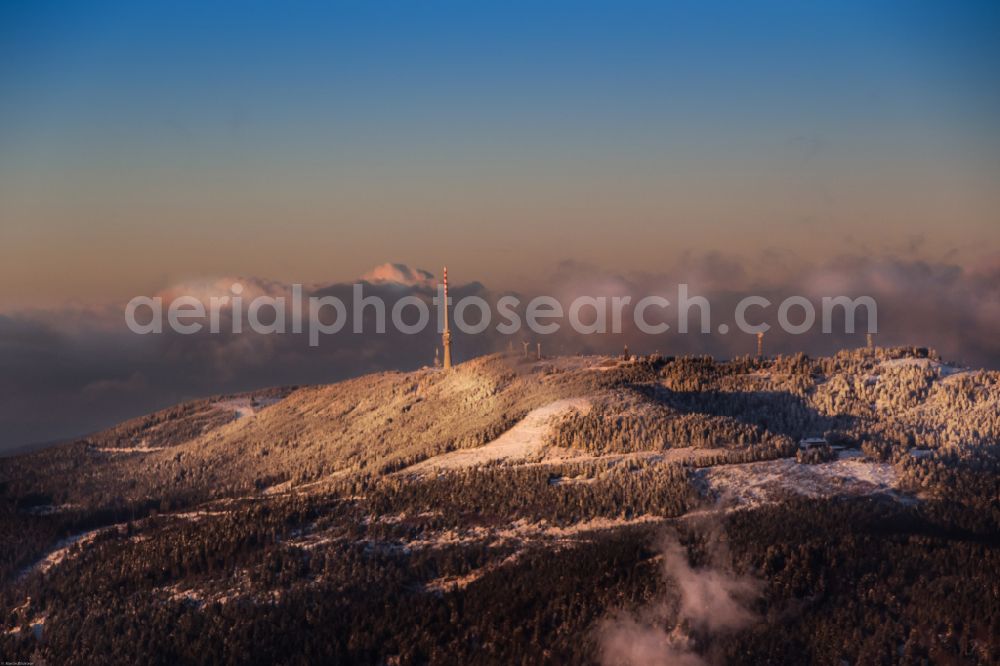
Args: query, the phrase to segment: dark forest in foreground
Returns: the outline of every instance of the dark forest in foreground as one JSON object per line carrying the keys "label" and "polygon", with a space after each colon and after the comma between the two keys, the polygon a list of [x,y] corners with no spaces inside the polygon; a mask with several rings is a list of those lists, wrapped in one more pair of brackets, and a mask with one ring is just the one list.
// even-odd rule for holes
{"label": "dark forest in foreground", "polygon": [[[821,359],[567,358],[530,362],[513,357],[489,356],[445,372],[386,373],[326,387],[284,389],[191,402],[67,445],[0,461],[1,610],[0,656],[39,663],[399,663],[803,663],[842,664],[996,663],[1000,658],[1000,492],[1000,385],[998,373],[954,369],[926,349],[879,349]],[[830,442],[822,455],[797,455],[798,439],[817,436]]]}

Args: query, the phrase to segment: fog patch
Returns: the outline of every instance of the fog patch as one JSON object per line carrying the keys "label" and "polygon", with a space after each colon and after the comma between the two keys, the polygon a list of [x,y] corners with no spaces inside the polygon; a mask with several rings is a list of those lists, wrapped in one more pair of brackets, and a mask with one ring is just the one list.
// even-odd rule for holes
{"label": "fog patch", "polygon": [[604,666],[704,666],[719,662],[718,656],[713,654],[713,638],[745,629],[758,621],[759,615],[752,609],[763,591],[763,582],[756,578],[734,572],[723,532],[716,526],[707,524],[701,528],[704,552],[702,565],[692,565],[691,555],[674,531],[663,534],[658,545],[660,572],[669,589],[665,597],[632,612],[617,610],[598,624],[599,661]]}

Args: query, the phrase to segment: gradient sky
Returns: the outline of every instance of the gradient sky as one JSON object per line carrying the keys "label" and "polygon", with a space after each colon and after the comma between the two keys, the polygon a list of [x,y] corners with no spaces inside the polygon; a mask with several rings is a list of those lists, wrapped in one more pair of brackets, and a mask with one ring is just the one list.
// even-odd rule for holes
{"label": "gradient sky", "polygon": [[972,265],[1000,251],[1000,9],[998,2],[929,2],[862,0],[831,2],[338,2],[57,2],[9,0],[0,4],[0,308],[115,301],[196,276],[251,274],[289,281],[348,280],[387,260],[435,269],[446,261],[455,273],[514,289],[566,257],[614,269],[655,270],[688,251],[724,250],[750,255],[775,246],[804,255],[885,253]]}

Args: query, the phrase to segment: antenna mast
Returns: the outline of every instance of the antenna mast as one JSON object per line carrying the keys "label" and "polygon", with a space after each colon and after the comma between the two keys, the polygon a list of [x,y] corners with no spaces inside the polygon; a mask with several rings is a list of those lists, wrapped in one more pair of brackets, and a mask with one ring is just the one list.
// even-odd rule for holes
{"label": "antenna mast", "polygon": [[443,354],[443,368],[448,369],[452,367],[451,346],[451,335],[449,325],[448,285],[447,269],[446,265],[443,270],[444,311],[444,322],[442,338]]}

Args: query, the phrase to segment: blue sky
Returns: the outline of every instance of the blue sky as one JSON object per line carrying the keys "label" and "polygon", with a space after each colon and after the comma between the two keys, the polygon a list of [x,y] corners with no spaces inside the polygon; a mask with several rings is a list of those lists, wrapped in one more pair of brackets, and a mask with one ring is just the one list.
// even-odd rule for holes
{"label": "blue sky", "polygon": [[564,139],[587,143],[575,130],[630,126],[637,133],[677,123],[693,128],[720,118],[732,121],[734,130],[807,118],[861,130],[891,120],[926,129],[962,119],[973,130],[993,130],[998,105],[997,66],[1000,62],[1000,9],[990,2],[921,3],[873,1],[828,3],[772,2],[621,3],[617,2],[336,3],[184,2],[101,3],[7,2],[0,11],[0,83],[4,91],[3,118],[7,136],[57,129],[68,139],[85,140],[115,127],[135,128],[164,119],[203,128],[217,122],[258,122],[270,129],[300,137],[336,133],[338,127],[379,130],[407,144],[420,140],[410,132],[416,124],[487,140],[514,131],[528,135],[554,124],[567,127]]}
{"label": "blue sky", "polygon": [[[0,8],[0,194],[8,259],[4,282],[34,274],[32,302],[60,292],[90,298],[175,277],[229,270],[317,280],[332,262],[340,279],[388,259],[433,266],[442,261],[424,235],[452,237],[461,230],[496,246],[510,230],[523,235],[545,228],[547,242],[562,242],[559,230],[573,228],[566,255],[614,267],[631,260],[650,269],[657,256],[629,257],[599,232],[611,223],[641,239],[708,251],[729,237],[745,244],[770,232],[804,247],[817,235],[798,224],[821,221],[825,243],[844,244],[872,226],[885,229],[884,246],[905,235],[931,239],[930,245],[967,254],[998,241],[992,220],[1000,152],[1000,7],[990,2],[898,2],[849,0],[845,2],[43,2],[5,2]],[[128,256],[147,237],[175,253],[159,262],[104,261],[101,270],[71,257],[84,228],[110,257]],[[466,265],[503,280],[509,259],[487,253]],[[188,246],[219,246],[247,227],[256,241],[240,240],[229,260]],[[263,241],[301,263],[262,256]],[[40,266],[35,254],[44,246],[55,268]],[[314,248],[337,245],[333,260]],[[535,267],[546,261],[540,254],[526,258]]]}

